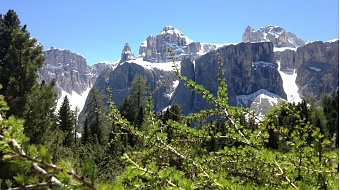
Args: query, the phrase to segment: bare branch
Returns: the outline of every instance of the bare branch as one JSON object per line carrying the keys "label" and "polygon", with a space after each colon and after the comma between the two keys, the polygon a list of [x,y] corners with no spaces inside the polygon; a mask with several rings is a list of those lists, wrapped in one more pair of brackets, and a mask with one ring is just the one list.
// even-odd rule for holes
{"label": "bare branch", "polygon": [[45,187],[49,187],[47,186],[53,185],[53,184],[46,182],[42,182],[40,183],[27,185],[25,186],[17,187],[6,189],[9,190],[16,190],[27,189],[27,190],[31,189],[35,189]]}
{"label": "bare branch", "polygon": [[280,166],[275,159],[275,164],[276,164],[280,171],[282,176],[286,179],[289,184],[296,189],[298,189],[295,184],[291,182],[292,181],[288,178],[289,177],[285,175],[284,172]]}

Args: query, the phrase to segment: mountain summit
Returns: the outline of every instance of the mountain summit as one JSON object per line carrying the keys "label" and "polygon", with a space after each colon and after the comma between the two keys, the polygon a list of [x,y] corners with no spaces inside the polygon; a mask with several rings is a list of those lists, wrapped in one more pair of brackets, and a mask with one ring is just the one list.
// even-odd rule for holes
{"label": "mountain summit", "polygon": [[266,27],[262,27],[255,31],[255,29],[250,26],[247,27],[242,37],[242,42],[271,42],[273,43],[275,47],[290,47],[295,48],[306,45],[305,44],[305,42],[299,38],[294,34],[290,32],[287,32],[282,28],[278,26],[273,26],[271,25]]}
{"label": "mountain summit", "polygon": [[160,63],[165,62],[171,61],[171,57],[168,54],[168,48],[172,49],[173,54],[176,61],[180,61],[186,58],[194,58],[198,56],[202,55],[210,51],[215,50],[223,45],[195,42],[188,37],[182,32],[172,26],[165,26],[161,32],[157,35],[155,37],[151,35],[147,37],[145,41],[141,45],[139,49],[139,56],[143,58],[144,61]]}

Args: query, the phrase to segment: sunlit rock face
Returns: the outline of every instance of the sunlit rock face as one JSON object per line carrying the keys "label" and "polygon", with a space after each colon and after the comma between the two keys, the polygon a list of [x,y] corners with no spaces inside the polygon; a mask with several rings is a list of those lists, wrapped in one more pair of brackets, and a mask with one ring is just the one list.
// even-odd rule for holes
{"label": "sunlit rock face", "polygon": [[272,26],[262,27],[257,30],[256,30],[250,26],[248,26],[245,30],[245,31],[242,37],[242,42],[271,42],[273,43],[275,47],[289,47],[296,48],[305,45],[305,42],[299,38],[294,34],[290,32],[287,32],[282,28],[278,26]]}

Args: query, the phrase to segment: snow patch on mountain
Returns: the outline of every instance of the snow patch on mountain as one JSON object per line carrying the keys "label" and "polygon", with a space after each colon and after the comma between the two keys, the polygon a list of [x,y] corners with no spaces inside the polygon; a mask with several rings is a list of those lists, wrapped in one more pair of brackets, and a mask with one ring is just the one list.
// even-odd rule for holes
{"label": "snow patch on mountain", "polygon": [[256,70],[257,67],[270,67],[276,69],[276,66],[272,63],[260,61],[256,62],[254,62],[253,61],[252,66],[256,68],[253,68]]}
{"label": "snow patch on mountain", "polygon": [[280,69],[281,65],[279,60],[277,61],[278,65],[278,70],[281,76],[283,82],[283,86],[284,90],[287,95],[287,101],[291,103],[296,103],[296,104],[302,101],[302,100],[299,95],[298,91],[298,87],[295,82],[297,75],[297,74],[295,71],[295,69],[286,69],[285,71],[281,71]]}
{"label": "snow patch on mountain", "polygon": [[276,52],[284,52],[282,51],[288,50],[297,51],[297,48],[289,47],[274,47],[273,51]]}
{"label": "snow patch on mountain", "polygon": [[339,41],[339,38],[335,38],[337,39],[333,39],[325,42],[331,43]]}
{"label": "snow patch on mountain", "polygon": [[103,60],[105,61],[101,61],[97,63],[102,63],[110,65],[113,65],[119,62],[119,60],[115,61],[116,62],[111,62],[107,60]]}
{"label": "snow patch on mountain", "polygon": [[322,70],[322,69],[314,67],[309,67],[309,69],[313,70],[317,72],[323,71]]}
{"label": "snow patch on mountain", "polygon": [[237,102],[237,106],[240,107],[249,107],[249,106],[259,94],[263,98],[269,99],[267,100],[272,103],[269,104],[274,105],[275,105],[278,103],[278,99],[282,99],[282,97],[276,94],[270,92],[264,89],[262,89],[248,95],[238,95],[236,96]]}
{"label": "snow patch on mountain", "polygon": [[250,111],[255,111],[256,121],[257,122],[263,120],[263,119],[265,115],[268,111],[270,109],[274,106],[280,104],[278,103],[285,100],[283,99],[278,96],[274,94],[268,95],[268,93],[261,93],[255,98],[250,107]]}
{"label": "snow patch on mountain", "polygon": [[173,95],[173,94],[175,91],[179,83],[179,80],[175,80],[174,82],[173,80],[173,87],[172,85],[173,88],[171,92],[165,95],[167,96],[171,99]]}
{"label": "snow patch on mountain", "polygon": [[88,95],[91,88],[91,87],[87,88],[81,95],[74,91],[73,90],[71,94],[63,90],[62,91],[61,96],[57,101],[57,106],[56,110],[59,110],[63,101],[65,96],[67,96],[69,100],[70,106],[73,111],[78,107],[79,111],[78,115],[83,108],[85,103],[85,101]]}
{"label": "snow patch on mountain", "polygon": [[[146,69],[150,70],[157,69],[167,71],[174,71],[174,63],[172,62],[157,63],[153,63],[146,61],[144,61],[142,57],[139,57],[134,60],[130,60],[120,64],[131,63],[135,63],[145,68]],[[176,61],[175,64],[179,66],[177,67],[180,68],[180,61]]]}

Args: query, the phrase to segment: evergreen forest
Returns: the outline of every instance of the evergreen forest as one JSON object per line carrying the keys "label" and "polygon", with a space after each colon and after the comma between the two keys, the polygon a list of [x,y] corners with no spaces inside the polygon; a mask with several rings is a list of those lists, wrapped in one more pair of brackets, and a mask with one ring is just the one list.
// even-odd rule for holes
{"label": "evergreen forest", "polygon": [[223,63],[219,58],[220,69],[217,74],[219,83],[217,96],[182,75],[174,61],[174,71],[179,79],[185,82],[187,88],[199,94],[215,108],[185,115],[181,114],[181,107],[176,104],[157,114],[153,109],[152,92],[143,76],[136,76],[124,101],[119,106],[111,101],[111,91],[108,87],[106,94],[101,94],[93,87],[88,96],[87,114],[83,123],[79,123],[77,117],[79,110],[71,110],[71,103],[66,95],[60,108],[56,110],[57,95],[53,89],[55,82],[37,82],[37,69],[42,67],[44,60],[43,49],[36,39],[31,37],[26,25],[21,25],[19,18],[15,11],[10,10],[4,15],[0,16],[0,189],[122,189],[303,189],[339,189],[339,92],[334,90],[331,94],[324,94],[319,102],[314,97],[308,98],[297,104],[283,102],[273,108],[261,119],[257,118],[254,113],[245,108],[233,107],[228,105],[227,87],[221,67]]}

